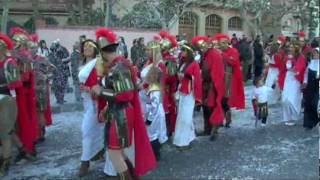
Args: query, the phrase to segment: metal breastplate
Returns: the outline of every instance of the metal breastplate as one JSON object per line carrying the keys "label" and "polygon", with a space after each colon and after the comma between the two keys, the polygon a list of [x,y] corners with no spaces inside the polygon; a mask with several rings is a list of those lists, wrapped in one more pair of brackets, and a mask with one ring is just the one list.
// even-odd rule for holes
{"label": "metal breastplate", "polygon": [[132,75],[130,70],[123,62],[119,62],[111,71],[109,74],[108,79],[112,84],[113,90],[117,93],[133,90],[134,89],[134,85],[132,82]]}
{"label": "metal breastplate", "polygon": [[[119,143],[119,145],[123,148],[128,147],[129,145],[129,140],[128,121],[126,113],[126,109],[130,106],[131,102],[120,102],[122,103],[117,102],[110,100],[112,101],[108,101],[109,105],[109,108],[106,114],[106,116],[107,122],[112,123],[110,122],[115,121]],[[115,94],[116,94],[128,91],[134,90],[134,85],[132,81],[132,75],[130,70],[123,62],[119,62],[113,67],[108,75],[105,80],[105,88],[108,89],[113,90]]]}
{"label": "metal breastplate", "polygon": [[177,67],[176,63],[172,61],[167,61],[166,64],[168,71],[169,76],[173,76],[176,75],[178,70]]}

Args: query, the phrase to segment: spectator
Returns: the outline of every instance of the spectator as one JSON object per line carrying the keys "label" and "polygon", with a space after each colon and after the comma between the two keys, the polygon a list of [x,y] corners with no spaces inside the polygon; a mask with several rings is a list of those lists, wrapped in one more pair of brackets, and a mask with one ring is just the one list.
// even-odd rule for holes
{"label": "spectator", "polygon": [[55,40],[57,41],[54,41],[50,48],[51,51],[49,55],[49,59],[52,64],[57,68],[53,71],[53,82],[52,87],[58,104],[62,104],[65,102],[64,99],[64,95],[67,85],[69,75],[70,77],[70,72],[68,63],[70,62],[69,55],[69,53],[66,48],[60,45],[59,40]]}
{"label": "spectator", "polygon": [[142,37],[141,37],[138,39],[137,52],[136,66],[141,70],[141,69],[143,66],[147,58],[146,49],[144,42],[144,38]]}
{"label": "spectator", "polygon": [[261,76],[264,63],[263,57],[264,53],[263,47],[262,45],[260,36],[258,35],[254,41],[253,45],[254,59],[254,72],[255,78],[259,77]]}
{"label": "spectator", "polygon": [[231,43],[232,47],[238,49],[239,45],[239,41],[235,33],[232,35]]}
{"label": "spectator", "polygon": [[132,64],[136,65],[137,57],[137,45],[138,47],[137,39],[134,39],[133,41],[133,45],[130,50],[131,54],[131,58]]}
{"label": "spectator", "polygon": [[123,54],[122,55],[126,58],[128,58],[128,54],[127,45],[126,45],[124,37],[120,37],[119,48],[122,48],[120,49],[124,52],[122,52]]}
{"label": "spectator", "polygon": [[74,91],[75,95],[76,101],[81,101],[81,94],[79,86],[80,86],[79,81],[78,75],[79,73],[79,68],[81,60],[82,56],[81,58],[80,47],[80,43],[78,42],[76,42],[73,47],[73,52],[72,52],[70,57],[71,65],[71,73],[73,81],[74,88],[75,92]]}
{"label": "spectator", "polygon": [[243,80],[246,82],[248,79],[249,66],[251,62],[252,56],[252,51],[249,42],[248,42],[246,37],[244,37],[240,42],[239,46],[240,60],[242,64]]}
{"label": "spectator", "polygon": [[45,40],[41,40],[39,43],[39,47],[37,51],[37,55],[44,57],[48,57],[49,55],[49,49],[47,47]]}

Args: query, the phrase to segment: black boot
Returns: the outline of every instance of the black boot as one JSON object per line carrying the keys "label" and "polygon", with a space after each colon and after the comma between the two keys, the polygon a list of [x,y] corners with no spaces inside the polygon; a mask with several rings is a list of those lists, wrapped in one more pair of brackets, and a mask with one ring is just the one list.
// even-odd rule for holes
{"label": "black boot", "polygon": [[135,175],[134,168],[130,160],[128,159],[126,159],[125,162],[128,168],[128,170],[133,180],[139,180],[138,176]]}
{"label": "black boot", "polygon": [[35,161],[36,159],[36,151],[32,152],[34,153],[29,153],[25,151],[23,147],[20,147],[18,151],[19,151],[19,152],[15,159],[15,163],[19,163],[20,161],[24,159],[26,160]]}
{"label": "black boot", "polygon": [[230,125],[232,121],[231,116],[231,111],[229,111],[231,110],[227,111],[225,115],[226,117],[226,122],[225,126],[226,128],[230,128]]}
{"label": "black boot", "polygon": [[3,159],[1,163],[0,164],[0,177],[2,177],[6,175],[8,171],[10,164],[11,159],[10,157],[8,158]]}
{"label": "black boot", "polygon": [[213,126],[211,130],[210,141],[214,141],[217,137],[218,133],[218,128],[220,127],[217,126]]}
{"label": "black boot", "polygon": [[79,176],[80,178],[86,176],[89,170],[90,164],[90,162],[88,161],[82,161],[81,164],[78,174],[78,178]]}
{"label": "black boot", "polygon": [[26,152],[23,147],[20,147],[18,150],[18,154],[15,159],[15,161],[14,159],[15,163],[19,163],[21,160],[26,159],[27,159],[26,154]]}

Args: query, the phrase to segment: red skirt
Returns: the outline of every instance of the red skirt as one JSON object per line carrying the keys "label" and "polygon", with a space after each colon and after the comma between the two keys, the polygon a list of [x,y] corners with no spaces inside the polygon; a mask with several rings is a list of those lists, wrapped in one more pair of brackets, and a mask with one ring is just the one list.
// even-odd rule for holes
{"label": "red skirt", "polygon": [[[118,150],[116,149],[121,149],[124,147],[121,147],[119,142],[119,138],[118,134],[115,119],[111,124],[110,129],[109,127],[108,138],[108,148],[111,149]],[[125,112],[127,119],[128,132],[129,142],[129,147],[132,143],[133,132],[134,116],[135,118],[134,110],[132,106],[125,108]]]}

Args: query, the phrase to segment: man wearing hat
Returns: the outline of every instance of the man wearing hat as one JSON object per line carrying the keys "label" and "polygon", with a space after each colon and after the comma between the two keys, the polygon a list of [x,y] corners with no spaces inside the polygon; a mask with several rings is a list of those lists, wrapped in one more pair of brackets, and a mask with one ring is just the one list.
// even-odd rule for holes
{"label": "man wearing hat", "polygon": [[[107,135],[106,140],[111,161],[117,172],[120,179],[131,179],[132,175],[141,176],[156,167],[156,161],[148,137],[142,114],[136,81],[137,81],[136,73],[128,60],[117,54],[118,43],[116,42],[117,38],[113,31],[106,28],[99,28],[96,32],[97,41],[99,45],[100,50],[103,61],[104,73],[103,77],[101,81],[101,86],[94,86],[91,90],[94,96],[98,96],[106,100],[106,105],[100,113],[99,118],[105,120],[107,124]],[[134,170],[129,167],[132,167],[132,161],[128,160],[123,153],[125,148],[130,147],[133,143],[135,149]]]}
{"label": "man wearing hat", "polygon": [[2,144],[2,151],[1,155],[2,159],[0,159],[0,177],[4,176],[8,170],[10,164],[11,158],[12,140],[11,140],[14,133],[16,120],[17,116],[17,109],[15,97],[16,95],[16,89],[21,87],[22,83],[20,79],[20,76],[17,64],[14,58],[10,57],[9,52],[13,48],[13,44],[11,40],[4,34],[0,33],[0,115],[1,113],[0,122],[0,140]]}
{"label": "man wearing hat", "polygon": [[225,127],[229,127],[231,123],[231,108],[235,108],[241,110],[245,109],[245,103],[244,88],[241,69],[238,50],[229,46],[230,39],[227,35],[218,33],[215,37],[218,40],[219,48],[222,52],[222,57],[225,67],[225,85],[226,91],[224,97],[222,101],[224,112],[225,112],[226,122]]}
{"label": "man wearing hat", "polygon": [[175,129],[176,120],[177,116],[177,109],[175,101],[175,94],[177,91],[178,80],[177,73],[177,60],[171,53],[173,49],[177,47],[177,42],[174,36],[170,35],[168,32],[162,31],[159,34],[163,60],[166,66],[166,70],[164,82],[165,83],[163,96],[164,96],[163,102],[164,108],[166,115],[167,127],[169,134],[169,136],[171,136]]}
{"label": "man wearing hat", "polygon": [[24,147],[19,149],[19,153],[15,161],[19,161],[24,158],[28,158],[34,159],[36,155],[35,142],[38,138],[38,121],[36,109],[35,83],[35,72],[34,74],[32,55],[29,49],[29,34],[24,30],[20,28],[11,28],[10,32],[15,47],[13,51],[13,55],[17,60],[20,69],[23,86],[17,90],[18,119],[18,130],[17,130],[19,138],[22,143]]}
{"label": "man wearing hat", "polygon": [[204,130],[206,135],[211,135],[210,139],[213,140],[215,139],[219,128],[223,123],[224,118],[224,114],[222,106],[222,99],[225,93],[224,74],[224,66],[221,54],[221,52],[213,46],[210,49],[209,45],[210,43],[208,38],[204,36],[197,36],[192,39],[192,43],[197,49],[201,51],[203,57],[201,61],[202,79],[202,100],[204,121]]}

